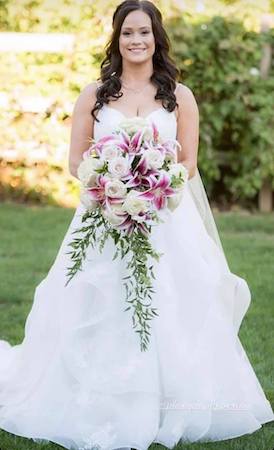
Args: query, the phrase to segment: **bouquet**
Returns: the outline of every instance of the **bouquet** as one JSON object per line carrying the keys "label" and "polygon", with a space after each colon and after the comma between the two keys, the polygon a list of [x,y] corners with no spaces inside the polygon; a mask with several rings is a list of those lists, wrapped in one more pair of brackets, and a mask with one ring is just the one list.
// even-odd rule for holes
{"label": "bouquet", "polygon": [[82,160],[78,168],[78,176],[81,183],[80,200],[86,209],[81,218],[83,225],[72,233],[78,235],[68,245],[73,248],[69,252],[73,265],[68,268],[66,285],[82,267],[88,246],[97,247],[101,253],[107,238],[112,238],[115,244],[115,252],[113,258],[129,256],[126,267],[128,274],[123,277],[126,301],[129,305],[124,311],[132,310],[133,327],[140,336],[141,351],[146,350],[149,342],[150,330],[150,320],[158,315],[156,307],[152,307],[153,282],[154,276],[152,260],[159,261],[161,254],[154,249],[150,241],[152,227],[163,221],[161,217],[161,211],[168,210],[172,211],[179,205],[188,176],[188,172],[184,165],[177,162],[177,149],[182,150],[178,140],[163,140],[155,124],[139,117],[122,120],[112,133],[96,141],[92,138],[90,147],[84,152]]}

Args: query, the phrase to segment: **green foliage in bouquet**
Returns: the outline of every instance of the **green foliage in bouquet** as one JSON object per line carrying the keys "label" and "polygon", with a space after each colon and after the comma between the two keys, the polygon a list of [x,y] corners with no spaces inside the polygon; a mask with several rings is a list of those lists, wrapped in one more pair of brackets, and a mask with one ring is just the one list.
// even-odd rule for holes
{"label": "green foliage in bouquet", "polygon": [[83,266],[87,251],[90,246],[94,249],[98,246],[101,253],[108,238],[112,238],[116,248],[113,259],[124,259],[127,254],[130,254],[126,267],[128,275],[123,277],[126,294],[125,301],[130,304],[124,311],[133,310],[132,320],[135,331],[140,334],[140,346],[142,351],[147,350],[149,341],[150,331],[150,326],[148,322],[154,317],[158,315],[157,309],[151,306],[153,290],[152,279],[155,279],[153,269],[153,265],[148,264],[149,258],[153,258],[158,262],[161,254],[156,252],[152,247],[148,237],[136,229],[131,236],[123,235],[112,227],[104,218],[101,213],[99,208],[92,211],[87,211],[82,217],[82,222],[85,225],[74,231],[72,234],[84,234],[84,237],[76,237],[69,245],[73,249],[68,252],[74,265],[68,268],[67,275],[68,277],[66,286]]}

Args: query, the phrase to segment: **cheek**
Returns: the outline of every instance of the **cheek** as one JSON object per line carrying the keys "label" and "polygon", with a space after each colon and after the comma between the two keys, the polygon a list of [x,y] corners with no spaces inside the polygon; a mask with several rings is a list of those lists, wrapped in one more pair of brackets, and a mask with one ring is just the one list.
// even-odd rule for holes
{"label": "cheek", "polygon": [[121,36],[119,39],[119,49],[121,53],[125,48],[126,46],[126,44],[123,38]]}
{"label": "cheek", "polygon": [[155,50],[155,40],[153,34],[148,41],[148,43],[149,47],[153,50]]}

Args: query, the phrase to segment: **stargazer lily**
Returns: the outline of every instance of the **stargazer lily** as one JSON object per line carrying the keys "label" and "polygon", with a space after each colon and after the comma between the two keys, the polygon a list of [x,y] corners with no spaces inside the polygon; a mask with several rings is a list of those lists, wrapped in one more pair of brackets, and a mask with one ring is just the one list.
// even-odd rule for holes
{"label": "stargazer lily", "polygon": [[124,230],[129,236],[134,230],[135,229],[139,229],[146,237],[149,233],[149,231],[146,226],[145,223],[137,222],[132,219],[130,215],[128,215],[125,221],[121,224],[116,227],[120,229],[120,230]]}
{"label": "stargazer lily", "polygon": [[118,146],[118,142],[119,142],[116,136],[114,135],[106,135],[108,136],[104,136],[100,139],[94,144],[90,146],[88,150],[83,153],[83,157],[85,158],[89,156],[94,152],[100,157],[102,149],[103,148],[105,144],[113,143],[113,145]]}
{"label": "stargazer lily", "polygon": [[157,128],[157,127],[153,121],[152,120],[151,126],[152,124],[153,134],[153,138],[155,142],[158,142],[159,140],[159,132]]}
{"label": "stargazer lily", "polygon": [[91,187],[87,189],[88,192],[94,200],[98,201],[100,204],[104,204],[105,202],[105,186],[108,181],[108,178],[101,174],[99,174],[97,180],[97,186],[95,187]]}
{"label": "stargazer lily", "polygon": [[152,201],[157,210],[161,209],[165,207],[167,202],[167,198],[171,196],[175,193],[174,189],[170,185],[171,181],[167,174],[161,170],[159,180],[154,175],[150,175],[147,179],[150,184],[150,189],[140,193],[139,196]]}
{"label": "stargazer lily", "polygon": [[120,148],[125,152],[129,153],[130,154],[137,154],[140,150],[142,142],[143,136],[143,131],[139,129],[130,139],[130,137],[125,131],[121,131],[121,139],[117,145]]}

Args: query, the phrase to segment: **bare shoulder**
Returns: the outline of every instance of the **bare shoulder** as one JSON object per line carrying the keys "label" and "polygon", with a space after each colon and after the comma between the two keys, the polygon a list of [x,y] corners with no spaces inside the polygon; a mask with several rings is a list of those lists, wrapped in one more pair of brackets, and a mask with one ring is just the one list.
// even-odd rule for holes
{"label": "bare shoulder", "polygon": [[81,91],[75,103],[74,108],[74,113],[77,112],[85,113],[86,112],[90,112],[91,109],[94,105],[96,101],[96,91],[98,87],[98,82],[94,81],[85,86]]}
{"label": "bare shoulder", "polygon": [[182,110],[196,110],[198,113],[198,107],[196,99],[194,94],[192,90],[187,86],[181,83],[177,83],[176,90],[176,99],[179,106],[179,111]]}

